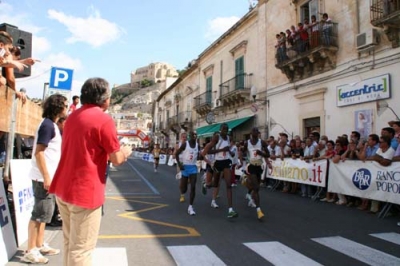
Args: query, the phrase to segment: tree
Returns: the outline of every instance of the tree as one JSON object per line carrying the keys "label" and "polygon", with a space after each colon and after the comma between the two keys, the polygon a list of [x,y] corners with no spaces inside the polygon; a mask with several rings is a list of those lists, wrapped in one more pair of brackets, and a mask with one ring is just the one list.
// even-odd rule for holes
{"label": "tree", "polygon": [[154,84],[154,82],[146,79],[143,79],[141,82],[141,88],[145,88],[150,86]]}

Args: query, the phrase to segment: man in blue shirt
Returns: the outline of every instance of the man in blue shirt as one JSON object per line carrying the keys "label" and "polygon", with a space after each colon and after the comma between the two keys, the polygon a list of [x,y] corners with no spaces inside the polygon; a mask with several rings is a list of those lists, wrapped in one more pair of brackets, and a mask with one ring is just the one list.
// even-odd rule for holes
{"label": "man in blue shirt", "polygon": [[379,148],[379,136],[375,134],[371,134],[368,136],[368,140],[362,151],[360,151],[359,159],[362,160],[364,160],[370,157],[374,156]]}

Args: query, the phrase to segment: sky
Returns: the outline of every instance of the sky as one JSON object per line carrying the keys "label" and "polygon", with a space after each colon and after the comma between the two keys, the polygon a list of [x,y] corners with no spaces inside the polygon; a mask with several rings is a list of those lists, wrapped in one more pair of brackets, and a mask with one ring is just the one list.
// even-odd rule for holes
{"label": "sky", "polygon": [[0,0],[0,22],[16,26],[21,30],[33,33],[32,57],[41,61],[32,66],[31,77],[17,79],[17,89],[26,88],[29,98],[42,98],[44,83],[49,82],[51,67],[73,69],[72,95],[80,95],[80,89],[85,80],[92,77],[101,77],[106,79],[112,86],[130,83],[130,72],[154,62],[163,62],[171,64],[177,69],[182,69],[200,54],[221,35],[249,11],[249,0],[98,0],[94,1],[80,0]]}

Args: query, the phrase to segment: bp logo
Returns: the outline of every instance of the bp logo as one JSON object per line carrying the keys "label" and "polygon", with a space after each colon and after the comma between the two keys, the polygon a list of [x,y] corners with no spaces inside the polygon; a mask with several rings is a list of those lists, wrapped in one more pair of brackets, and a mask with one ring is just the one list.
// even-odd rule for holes
{"label": "bp logo", "polygon": [[372,176],[370,171],[368,169],[362,168],[360,169],[358,169],[354,174],[352,178],[352,181],[355,186],[356,187],[361,190],[365,190],[368,189],[371,183]]}

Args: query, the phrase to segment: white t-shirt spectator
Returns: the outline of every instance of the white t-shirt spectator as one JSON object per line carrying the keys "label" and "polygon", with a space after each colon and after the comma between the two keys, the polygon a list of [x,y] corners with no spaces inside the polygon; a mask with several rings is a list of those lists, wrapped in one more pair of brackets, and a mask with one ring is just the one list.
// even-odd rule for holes
{"label": "white t-shirt spectator", "polygon": [[40,182],[44,182],[43,177],[37,165],[36,157],[34,155],[36,150],[37,144],[41,144],[46,146],[44,153],[46,165],[50,178],[52,179],[58,166],[60,160],[61,154],[61,135],[58,126],[51,120],[45,117],[42,121],[36,133],[35,138],[35,142],[33,146],[32,157],[32,167],[29,175],[31,179]]}
{"label": "white t-shirt spectator", "polygon": [[392,160],[394,156],[395,152],[395,151],[392,147],[388,147],[390,148],[385,152],[384,153],[380,147],[376,153],[378,155],[385,159],[390,160]]}

